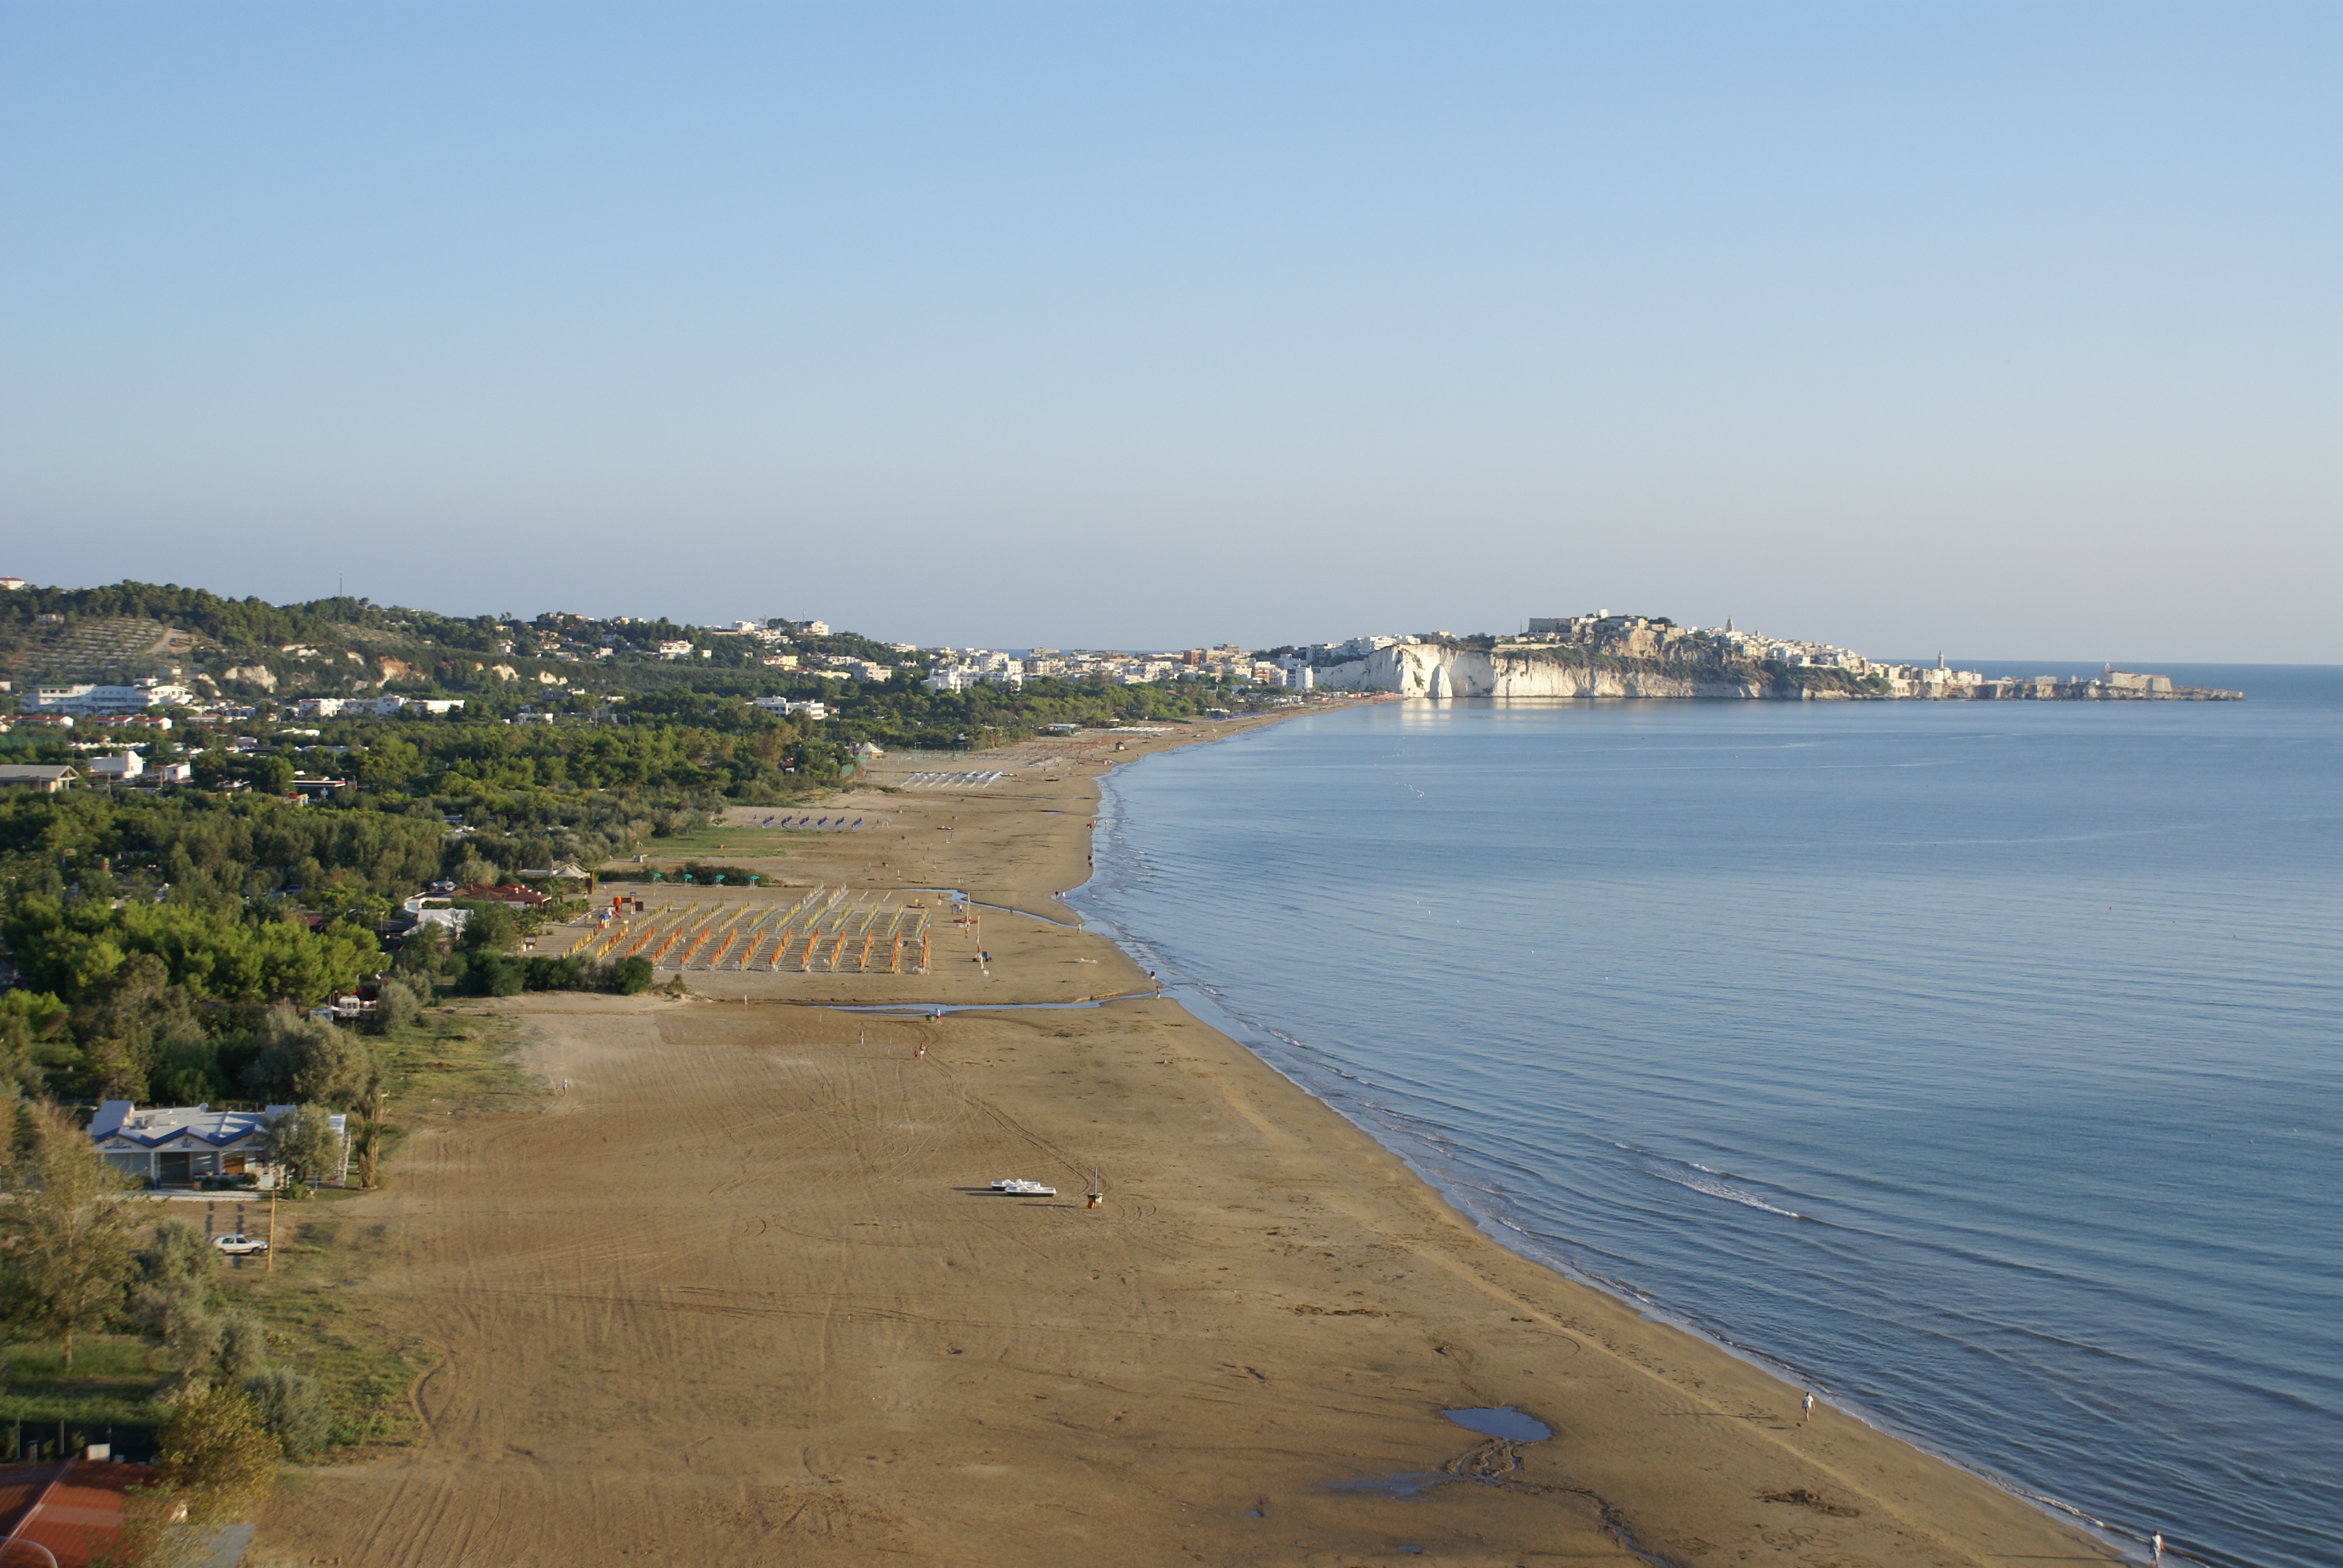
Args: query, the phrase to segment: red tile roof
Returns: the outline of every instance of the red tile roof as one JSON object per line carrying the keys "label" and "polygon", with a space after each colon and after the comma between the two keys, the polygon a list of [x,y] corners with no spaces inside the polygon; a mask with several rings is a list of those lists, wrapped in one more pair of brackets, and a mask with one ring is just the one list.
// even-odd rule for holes
{"label": "red tile roof", "polygon": [[476,902],[500,902],[516,906],[532,907],[548,902],[546,895],[529,889],[513,884],[493,885],[478,884],[457,890],[452,896],[457,900]]}
{"label": "red tile roof", "polygon": [[0,1542],[29,1541],[47,1550],[61,1568],[85,1568],[100,1551],[114,1544],[120,1532],[123,1494],[127,1487],[153,1477],[153,1470],[145,1466],[73,1459],[56,1463],[0,1466]]}

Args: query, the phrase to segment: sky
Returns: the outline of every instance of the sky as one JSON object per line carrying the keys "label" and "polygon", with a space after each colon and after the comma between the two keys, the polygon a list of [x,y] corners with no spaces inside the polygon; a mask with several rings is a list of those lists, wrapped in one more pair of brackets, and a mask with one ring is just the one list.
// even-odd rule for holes
{"label": "sky", "polygon": [[1825,639],[1885,656],[2343,662],[2343,9],[2330,5],[870,5],[173,4],[0,7],[0,573],[75,586],[136,577],[283,601],[348,592],[446,611],[804,617],[923,645],[1263,646],[1376,632],[1513,630],[1526,618],[1611,608]]}

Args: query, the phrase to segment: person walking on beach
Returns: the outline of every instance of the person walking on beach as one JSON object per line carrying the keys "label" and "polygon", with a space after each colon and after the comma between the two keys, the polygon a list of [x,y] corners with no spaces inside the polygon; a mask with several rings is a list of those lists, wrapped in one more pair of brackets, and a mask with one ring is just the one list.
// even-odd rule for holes
{"label": "person walking on beach", "polygon": [[1810,1418],[1815,1399],[1810,1390],[1803,1394],[1801,1402],[1802,1406],[1801,1424],[1805,1424]]}
{"label": "person walking on beach", "polygon": [[2152,1535],[2153,1563],[2160,1564],[2164,1555],[2164,1539],[2159,1530]]}

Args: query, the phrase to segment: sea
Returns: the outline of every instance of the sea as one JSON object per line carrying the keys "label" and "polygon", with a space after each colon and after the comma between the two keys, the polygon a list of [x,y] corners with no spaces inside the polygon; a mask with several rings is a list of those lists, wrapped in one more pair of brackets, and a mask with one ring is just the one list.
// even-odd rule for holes
{"label": "sea", "polygon": [[2161,667],[2181,682],[2245,690],[2243,703],[1549,701],[1394,701],[1320,713],[1119,768],[1106,784],[1094,878],[1070,902],[1127,945],[1193,1010],[1377,1137],[1501,1242],[1771,1368],[1829,1402],[2077,1521],[2139,1556],[2155,1531],[2178,1560],[2278,1568],[2343,1563],[2343,668]]}

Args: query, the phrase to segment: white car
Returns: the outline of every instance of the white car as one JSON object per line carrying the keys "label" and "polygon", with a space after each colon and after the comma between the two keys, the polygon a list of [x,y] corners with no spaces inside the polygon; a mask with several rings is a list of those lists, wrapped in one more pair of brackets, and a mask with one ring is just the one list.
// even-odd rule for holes
{"label": "white car", "polygon": [[238,1232],[222,1234],[214,1238],[214,1244],[224,1255],[239,1256],[267,1252],[269,1244],[265,1239],[248,1236]]}

